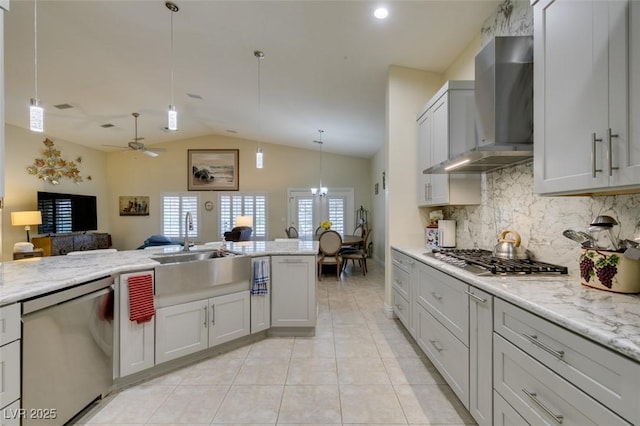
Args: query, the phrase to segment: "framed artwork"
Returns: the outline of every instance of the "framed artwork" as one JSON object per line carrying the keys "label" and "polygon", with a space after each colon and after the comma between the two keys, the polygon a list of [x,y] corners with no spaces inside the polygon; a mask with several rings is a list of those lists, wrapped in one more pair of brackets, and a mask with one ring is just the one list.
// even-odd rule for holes
{"label": "framed artwork", "polygon": [[197,150],[188,150],[188,190],[201,191],[207,190],[222,191],[235,191],[239,190],[239,149],[222,150],[212,149],[199,149]]}
{"label": "framed artwork", "polygon": [[149,196],[119,196],[119,212],[120,216],[149,216]]}

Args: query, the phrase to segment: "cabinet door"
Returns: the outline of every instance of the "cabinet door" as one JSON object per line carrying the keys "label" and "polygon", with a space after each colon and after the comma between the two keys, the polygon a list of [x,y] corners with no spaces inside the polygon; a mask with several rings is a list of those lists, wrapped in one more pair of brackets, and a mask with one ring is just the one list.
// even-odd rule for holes
{"label": "cabinet door", "polygon": [[491,295],[475,288],[469,287],[469,331],[470,335],[469,342],[470,376],[469,383],[470,387],[469,392],[470,404],[469,411],[480,426],[489,426],[493,424],[493,408],[492,393],[493,385],[492,370],[493,366],[492,353],[493,307],[493,299]]}
{"label": "cabinet door", "polygon": [[2,409],[0,416],[0,426],[20,426],[21,421],[20,418],[21,411],[20,410],[20,400],[19,400]]}
{"label": "cabinet door", "polygon": [[21,394],[20,367],[20,341],[14,341],[13,343],[0,347],[0,407],[3,407],[19,399]]}
{"label": "cabinet door", "polygon": [[123,377],[146,369],[154,366],[155,362],[154,352],[155,340],[155,317],[150,321],[143,323],[139,323],[130,321],[128,281],[128,277],[151,274],[153,277],[153,271],[148,271],[136,273],[120,275],[118,288],[119,294],[119,354],[120,376]]}
{"label": "cabinet door", "polygon": [[250,298],[249,291],[236,293],[209,299],[209,317],[210,321],[209,328],[209,348],[250,334]]}
{"label": "cabinet door", "polygon": [[155,351],[156,363],[161,363],[203,350],[208,347],[207,321],[208,307],[208,300],[202,300],[157,309],[156,320],[156,347]]}
{"label": "cabinet door", "polygon": [[430,148],[431,144],[432,122],[432,112],[428,109],[418,120],[418,143],[417,152],[418,156],[417,161],[417,200],[418,206],[424,206],[428,205],[430,197],[429,190],[430,192],[431,175],[425,175],[422,171],[430,166],[431,158]]}
{"label": "cabinet door", "polygon": [[640,2],[636,1],[630,1],[629,4],[629,65],[629,119],[629,132],[628,145],[623,141],[619,141],[621,151],[620,168],[619,174],[620,180],[613,183],[624,185],[629,184],[633,184],[637,185],[640,181],[640,120],[637,119],[640,117]]}
{"label": "cabinet door", "polygon": [[314,327],[316,323],[315,278],[316,263],[315,256],[272,256],[272,327]]}
{"label": "cabinet door", "polygon": [[[430,151],[430,166],[440,163],[447,160],[449,156],[449,107],[448,94],[444,94],[432,107],[432,135]],[[431,174],[430,179],[429,204],[434,205],[448,204],[449,200],[449,175],[445,174]]]}
{"label": "cabinet door", "polygon": [[[611,36],[626,30],[626,21],[615,22],[615,10],[624,2],[543,0],[534,5],[534,94],[534,132],[535,138],[534,163],[535,190],[540,193],[575,192],[608,188],[610,175],[609,158],[613,164],[618,162],[608,154],[618,151],[611,147],[610,143],[623,143],[626,138],[626,128],[609,122],[611,107],[611,116],[624,117],[627,113],[623,112],[626,94],[624,69],[624,63],[620,66],[618,49],[609,49]],[[618,141],[609,141],[609,130],[613,126],[612,132],[619,135]]]}

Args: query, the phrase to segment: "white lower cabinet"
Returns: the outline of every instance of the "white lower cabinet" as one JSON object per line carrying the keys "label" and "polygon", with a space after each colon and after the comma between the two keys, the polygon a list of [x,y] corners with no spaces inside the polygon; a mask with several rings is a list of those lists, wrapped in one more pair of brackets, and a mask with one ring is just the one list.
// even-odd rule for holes
{"label": "white lower cabinet", "polygon": [[0,426],[20,426],[22,414],[22,412],[20,409],[20,400],[18,400],[13,403],[7,406],[0,410]]}
{"label": "white lower cabinet", "polygon": [[20,357],[20,340],[15,341],[0,347],[0,409],[19,400],[21,394],[20,367],[21,360]]}
{"label": "white lower cabinet", "polygon": [[208,337],[207,318],[209,305],[208,300],[201,300],[157,309],[156,326],[156,357],[157,363],[161,363],[203,350],[208,347]]}
{"label": "white lower cabinet", "polygon": [[271,304],[271,327],[315,327],[317,317],[315,292],[316,274],[316,256],[280,255],[282,256],[272,256],[271,262],[271,283],[272,287]]}
{"label": "white lower cabinet", "polygon": [[249,334],[250,330],[250,300],[248,290],[237,293],[165,307],[157,309],[156,330],[156,363],[161,363],[204,350]]}
{"label": "white lower cabinet", "polygon": [[493,393],[494,409],[493,417],[495,426],[527,426],[529,425],[500,395],[500,394],[494,391]]}
{"label": "white lower cabinet", "polygon": [[[271,324],[271,281],[270,278],[267,282],[267,294],[263,294],[251,295],[251,305],[250,309],[251,313],[251,323],[250,330],[251,334],[259,332],[270,328]],[[257,257],[252,259],[252,278],[253,280],[254,264],[256,262],[269,262],[270,266],[270,257]]]}
{"label": "white lower cabinet", "polygon": [[493,327],[493,296],[474,287],[470,286],[468,291],[469,301],[469,410],[479,426],[493,426],[493,403],[492,399],[493,379],[492,375],[493,351],[492,343]]}
{"label": "white lower cabinet", "polygon": [[420,278],[419,263],[408,256],[395,250],[392,250],[392,278],[394,299],[393,302],[393,310],[395,315],[399,318],[410,333],[415,339],[418,321],[417,320],[417,313],[415,305],[415,296],[414,294]]}
{"label": "white lower cabinet", "polygon": [[151,275],[153,280],[154,275],[154,271],[143,271],[134,273],[120,274],[116,288],[119,310],[118,318],[119,324],[119,376],[123,377],[155,366],[155,317],[149,321],[141,323],[130,321],[128,279],[132,277]]}
{"label": "white lower cabinet", "polygon": [[556,425],[557,424],[582,426],[595,425],[606,425],[610,426],[630,424],[603,406],[583,392],[497,334],[494,334],[494,385],[497,392],[530,424]]}

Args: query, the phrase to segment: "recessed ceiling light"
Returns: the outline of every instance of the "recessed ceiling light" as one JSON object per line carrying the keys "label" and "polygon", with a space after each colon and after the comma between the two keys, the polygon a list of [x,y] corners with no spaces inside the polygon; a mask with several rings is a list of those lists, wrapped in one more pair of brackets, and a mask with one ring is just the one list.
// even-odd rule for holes
{"label": "recessed ceiling light", "polygon": [[373,13],[376,18],[380,19],[384,19],[388,17],[388,11],[387,9],[383,7],[378,7],[380,8],[375,9],[374,13]]}

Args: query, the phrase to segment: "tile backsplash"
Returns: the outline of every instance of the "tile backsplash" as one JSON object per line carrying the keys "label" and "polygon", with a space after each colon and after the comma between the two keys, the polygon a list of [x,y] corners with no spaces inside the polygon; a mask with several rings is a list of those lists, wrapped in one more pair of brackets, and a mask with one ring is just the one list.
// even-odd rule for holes
{"label": "tile backsplash", "polygon": [[575,196],[553,197],[536,195],[533,191],[533,161],[483,174],[481,192],[481,204],[477,206],[450,206],[444,208],[445,218],[455,220],[457,225],[457,246],[461,248],[479,248],[492,250],[502,230],[508,229],[517,231],[522,236],[522,245],[530,250],[535,259],[547,262],[567,266],[572,274],[578,271],[579,245],[563,236],[562,231],[566,229],[585,230],[595,217],[602,214],[616,218],[620,225],[613,229],[622,238],[631,238],[637,223],[640,221],[640,194],[596,196]]}

